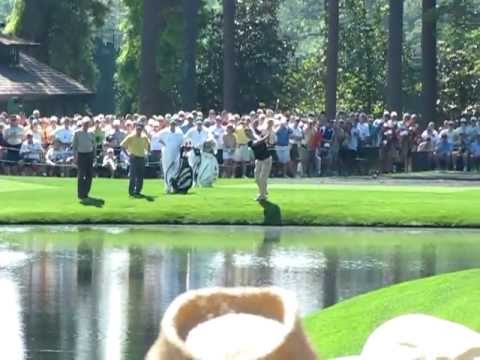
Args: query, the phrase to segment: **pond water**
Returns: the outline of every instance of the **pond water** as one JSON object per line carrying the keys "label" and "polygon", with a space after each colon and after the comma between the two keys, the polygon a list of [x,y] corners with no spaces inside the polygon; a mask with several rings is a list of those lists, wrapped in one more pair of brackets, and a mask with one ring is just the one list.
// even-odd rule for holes
{"label": "pond water", "polygon": [[213,286],[276,285],[296,292],[303,314],[369,291],[400,282],[442,273],[480,267],[480,232],[460,230],[406,230],[283,228],[209,227],[116,227],[0,227],[0,330],[1,358],[12,360],[22,359],[105,360],[142,359],[157,336],[161,317],[168,304],[179,294],[186,290]]}

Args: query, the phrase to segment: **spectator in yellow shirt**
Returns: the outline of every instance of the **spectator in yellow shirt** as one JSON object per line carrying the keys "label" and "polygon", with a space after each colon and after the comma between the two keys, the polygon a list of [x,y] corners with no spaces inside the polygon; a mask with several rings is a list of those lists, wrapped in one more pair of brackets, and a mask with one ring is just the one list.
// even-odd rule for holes
{"label": "spectator in yellow shirt", "polygon": [[240,168],[241,170],[242,177],[246,177],[247,173],[247,165],[250,161],[251,157],[250,152],[248,145],[249,139],[250,141],[249,133],[245,119],[242,119],[236,128],[234,133],[236,140],[236,145],[235,158],[236,166]]}
{"label": "spectator in yellow shirt", "polygon": [[143,186],[145,168],[145,156],[149,149],[150,145],[149,139],[147,137],[144,133],[144,125],[141,123],[137,123],[135,127],[135,132],[127,136],[120,144],[127,152],[129,156],[130,167],[129,168],[129,195],[133,197],[140,197]]}

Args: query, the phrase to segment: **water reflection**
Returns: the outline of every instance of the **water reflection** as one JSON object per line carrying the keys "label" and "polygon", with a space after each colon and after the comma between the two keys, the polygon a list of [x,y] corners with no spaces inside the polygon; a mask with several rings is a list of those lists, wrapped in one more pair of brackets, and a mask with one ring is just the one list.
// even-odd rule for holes
{"label": "water reflection", "polygon": [[167,229],[141,228],[68,229],[42,228],[29,230],[0,228],[0,335],[3,359],[72,359],[76,360],[141,359],[157,335],[161,316],[170,302],[185,290],[211,286],[276,285],[297,292],[303,314],[332,305],[344,299],[394,283],[435,274],[477,267],[480,254],[479,232],[468,232],[459,237],[457,233],[416,232],[359,230],[251,229]]}
{"label": "water reflection", "polygon": [[25,349],[22,316],[22,312],[19,285],[11,275],[2,272],[0,275],[0,292],[1,296],[0,309],[0,316],[1,322],[0,329],[0,333],[2,357],[6,359],[17,360],[21,360],[25,359]]}

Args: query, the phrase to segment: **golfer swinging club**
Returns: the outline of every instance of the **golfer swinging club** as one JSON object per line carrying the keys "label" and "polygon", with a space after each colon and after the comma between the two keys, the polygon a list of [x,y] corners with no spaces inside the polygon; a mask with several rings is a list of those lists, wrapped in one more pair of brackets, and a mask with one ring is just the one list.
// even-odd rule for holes
{"label": "golfer swinging club", "polygon": [[255,140],[249,142],[249,146],[253,151],[255,159],[255,177],[259,192],[256,200],[260,202],[267,200],[268,194],[267,184],[270,174],[272,166],[272,156],[269,147],[274,146],[276,141],[273,129],[273,119],[268,119],[266,128],[262,132],[261,136]]}

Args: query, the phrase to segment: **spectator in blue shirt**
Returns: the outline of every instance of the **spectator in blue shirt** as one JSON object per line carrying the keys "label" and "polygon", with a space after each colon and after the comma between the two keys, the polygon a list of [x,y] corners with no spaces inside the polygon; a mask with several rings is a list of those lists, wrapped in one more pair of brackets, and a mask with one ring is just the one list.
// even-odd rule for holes
{"label": "spectator in blue shirt", "polygon": [[477,134],[476,137],[475,141],[471,144],[470,149],[470,158],[471,170],[475,169],[476,171],[480,171],[480,134]]}
{"label": "spectator in blue shirt", "polygon": [[286,177],[287,173],[288,166],[290,162],[290,151],[289,146],[290,142],[290,138],[292,131],[287,125],[287,121],[283,118],[280,123],[280,125],[276,132],[277,141],[276,146],[276,151],[279,165],[279,169],[281,172],[281,176]]}
{"label": "spectator in blue shirt", "polygon": [[186,116],[186,123],[181,126],[181,131],[185,134],[191,129],[194,127],[194,117],[191,113]]}
{"label": "spectator in blue shirt", "polygon": [[437,145],[435,153],[435,156],[438,168],[442,169],[442,170],[446,169],[450,169],[452,164],[452,159],[453,143],[449,142],[447,133],[443,133],[441,136],[441,139]]}

